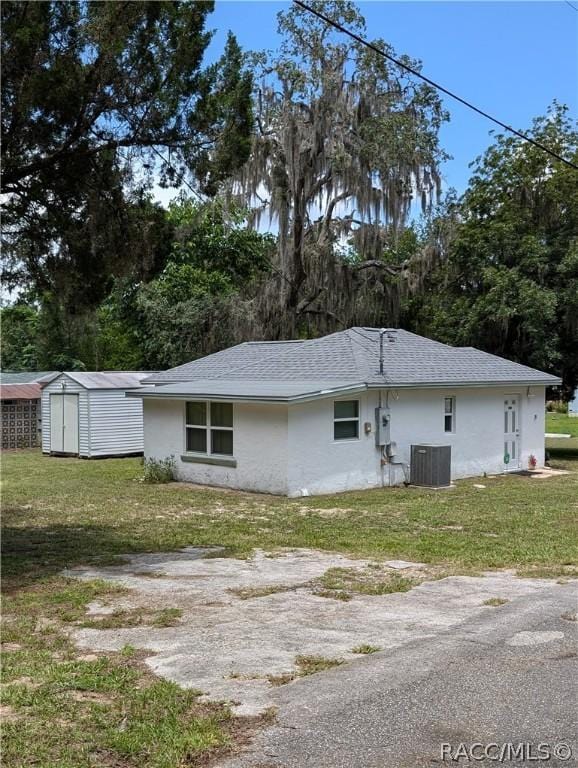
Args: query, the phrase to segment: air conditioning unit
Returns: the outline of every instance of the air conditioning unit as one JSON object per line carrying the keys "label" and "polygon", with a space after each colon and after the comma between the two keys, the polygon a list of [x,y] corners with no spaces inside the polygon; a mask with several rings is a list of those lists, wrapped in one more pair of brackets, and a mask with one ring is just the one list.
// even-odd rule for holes
{"label": "air conditioning unit", "polygon": [[451,446],[445,445],[422,444],[422,445],[411,445],[410,481],[411,485],[437,488],[446,487],[451,484]]}

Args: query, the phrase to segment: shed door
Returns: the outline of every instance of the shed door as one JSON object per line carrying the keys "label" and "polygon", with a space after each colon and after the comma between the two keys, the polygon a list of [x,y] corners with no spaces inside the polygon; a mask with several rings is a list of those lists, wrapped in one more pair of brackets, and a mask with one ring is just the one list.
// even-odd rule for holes
{"label": "shed door", "polygon": [[51,429],[51,452],[78,454],[78,394],[51,394],[50,399]]}
{"label": "shed door", "polygon": [[520,468],[520,440],[519,417],[519,397],[516,395],[506,397],[504,404],[504,462],[506,466],[506,470],[516,470]]}

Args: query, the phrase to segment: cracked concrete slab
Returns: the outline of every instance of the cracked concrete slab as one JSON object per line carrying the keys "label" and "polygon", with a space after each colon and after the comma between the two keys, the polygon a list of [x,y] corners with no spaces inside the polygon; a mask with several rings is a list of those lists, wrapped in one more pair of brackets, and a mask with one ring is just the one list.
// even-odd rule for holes
{"label": "cracked concrete slab", "polygon": [[[94,602],[88,607],[91,617],[117,610],[179,608],[183,612],[178,626],[166,627],[139,626],[119,629],[72,628],[71,635],[80,648],[92,651],[116,651],[127,645],[150,652],[146,662],[153,672],[186,688],[201,690],[206,699],[231,702],[235,714],[257,714],[274,705],[276,689],[267,677],[294,674],[297,655],[314,655],[353,663],[360,658],[351,649],[366,644],[387,651],[421,639],[431,638],[485,611],[501,610],[482,605],[489,598],[513,599],[552,588],[551,580],[519,579],[511,572],[492,573],[477,577],[455,576],[422,583],[407,592],[381,595],[354,594],[348,602],[317,595],[311,584],[330,568],[366,569],[377,564],[332,553],[301,549],[270,555],[259,550],[245,560],[217,556],[220,550],[190,547],[177,552],[131,555],[120,566],[76,568],[66,571],[66,575],[82,579],[103,579],[127,586],[128,593],[113,596],[105,603]],[[431,578],[431,566],[404,563],[401,572],[423,573],[422,578]],[[379,563],[380,572],[400,573],[400,562]],[[241,590],[254,590],[254,596],[241,598]]]}

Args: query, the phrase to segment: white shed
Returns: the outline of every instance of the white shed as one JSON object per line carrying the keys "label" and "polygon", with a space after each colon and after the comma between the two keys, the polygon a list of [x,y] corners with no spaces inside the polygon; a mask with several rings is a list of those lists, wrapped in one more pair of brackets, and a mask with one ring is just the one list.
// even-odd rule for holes
{"label": "white shed", "polygon": [[126,392],[139,389],[143,379],[151,374],[147,372],[64,372],[51,381],[42,391],[42,450],[44,454],[65,455],[75,455],[86,458],[132,455],[143,453],[143,414],[141,400],[126,398]]}

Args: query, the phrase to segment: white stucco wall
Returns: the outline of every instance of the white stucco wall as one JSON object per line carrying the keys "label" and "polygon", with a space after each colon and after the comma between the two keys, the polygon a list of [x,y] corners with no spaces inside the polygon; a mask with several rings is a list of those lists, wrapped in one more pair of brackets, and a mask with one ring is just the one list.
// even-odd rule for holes
{"label": "white stucco wall", "polygon": [[176,462],[178,479],[197,483],[279,494],[287,494],[287,406],[235,403],[233,409],[233,427],[234,457],[237,463],[236,468],[181,461],[181,457],[185,452],[185,401],[144,399],[144,457],[161,459],[173,455]]}
{"label": "white stucco wall", "polygon": [[[520,427],[520,459],[518,464],[511,464],[508,469],[527,468],[530,454],[535,454],[539,467],[544,463],[544,387],[532,387],[527,397],[527,387],[494,388],[401,390],[389,393],[389,406],[391,414],[391,440],[397,443],[397,454],[393,461],[409,464],[412,444],[427,443],[450,445],[452,449],[452,479],[504,472],[504,401],[507,396],[518,395]],[[292,496],[333,492],[402,483],[408,476],[401,465],[393,464],[381,466],[379,450],[375,446],[375,409],[378,405],[378,392],[370,391],[360,397],[360,437],[356,441],[333,441],[333,399],[292,406],[289,410],[289,450],[288,493]],[[456,424],[454,433],[444,433],[444,401],[446,397],[456,397]],[[364,434],[363,424],[368,420],[372,426],[371,435]],[[386,405],[386,390],[381,398]]]}
{"label": "white stucco wall", "polygon": [[[298,496],[362,489],[403,482],[406,476],[401,466],[389,465],[381,466],[380,453],[375,444],[375,413],[380,393],[371,391],[342,399],[360,399],[360,435],[358,440],[337,441],[333,439],[333,399],[319,400],[292,406],[245,404],[234,404],[234,455],[238,467],[226,467],[184,462],[180,458],[184,451],[184,401],[144,399],[144,434],[145,456],[159,458],[175,455],[179,479],[199,483]],[[396,461],[409,463],[411,445],[421,443],[449,444],[452,449],[452,479],[504,472],[504,398],[518,394],[520,433],[520,468],[527,468],[530,454],[535,454],[539,466],[544,463],[544,387],[532,387],[529,394],[526,387],[402,390],[388,394],[391,416],[391,440],[397,443]],[[456,397],[456,427],[454,433],[444,433],[444,397]],[[364,422],[370,422],[372,430],[368,435],[364,430]]]}
{"label": "white stucco wall", "polygon": [[[356,440],[334,440],[333,427],[334,400],[320,400],[291,406],[289,410],[289,452],[288,493],[292,496],[335,492],[345,490],[379,487],[382,483],[381,476],[380,455],[375,445],[375,436],[373,429],[378,398],[377,392],[369,392],[341,399],[360,399],[360,437]],[[365,435],[363,427],[365,421],[372,423],[372,434]]]}
{"label": "white stucco wall", "polygon": [[[399,458],[409,463],[411,444],[428,443],[450,445],[452,450],[452,479],[489,474],[497,474],[504,471],[504,401],[508,396],[517,395],[519,404],[520,444],[520,458],[518,464],[511,463],[507,469],[527,468],[529,456],[534,454],[540,467],[544,462],[545,404],[543,387],[532,387],[528,398],[526,387],[488,388],[449,390],[403,390],[390,394],[391,422],[391,439],[397,443]],[[455,433],[444,433],[443,426],[444,402],[445,397],[456,397]],[[403,478],[400,468],[393,473],[393,482],[400,482]]]}

